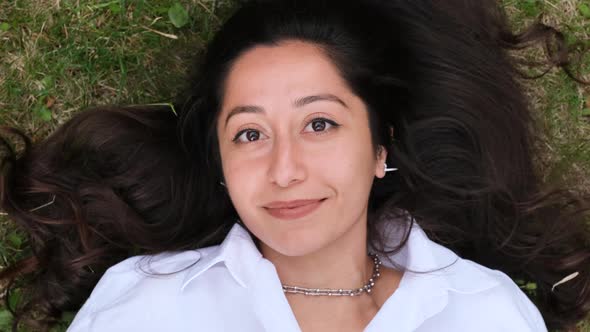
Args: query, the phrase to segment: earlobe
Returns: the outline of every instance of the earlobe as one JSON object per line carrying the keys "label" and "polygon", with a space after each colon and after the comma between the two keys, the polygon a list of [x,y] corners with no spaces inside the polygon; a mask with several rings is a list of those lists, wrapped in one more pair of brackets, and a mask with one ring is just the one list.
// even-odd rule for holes
{"label": "earlobe", "polygon": [[[387,150],[384,145],[379,145],[378,148],[378,152],[376,160],[376,168],[375,173],[376,177],[381,178],[383,178],[388,170],[398,170],[396,169],[387,169],[386,171],[387,165],[386,167],[387,154],[388,154]],[[389,143],[393,142],[394,136],[394,130],[393,126],[389,126],[389,130],[391,142]]]}
{"label": "earlobe", "polygon": [[378,153],[376,161],[375,177],[382,178],[385,176],[385,170],[383,165],[385,164],[387,156],[387,150],[381,144],[378,148]]}

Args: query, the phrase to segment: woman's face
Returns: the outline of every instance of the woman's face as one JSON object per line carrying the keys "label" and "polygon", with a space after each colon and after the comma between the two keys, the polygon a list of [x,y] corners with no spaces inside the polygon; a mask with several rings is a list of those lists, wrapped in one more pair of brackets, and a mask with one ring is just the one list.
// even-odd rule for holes
{"label": "woman's face", "polygon": [[333,65],[320,49],[311,44],[297,41],[289,41],[276,46],[259,46],[248,51],[238,58],[228,74],[217,128],[224,178],[231,199],[242,221],[264,246],[288,256],[299,256],[314,252],[336,241],[354,226],[366,221],[369,192],[375,176],[383,177],[385,152],[377,154],[372,144],[367,111],[363,101],[352,93]]}

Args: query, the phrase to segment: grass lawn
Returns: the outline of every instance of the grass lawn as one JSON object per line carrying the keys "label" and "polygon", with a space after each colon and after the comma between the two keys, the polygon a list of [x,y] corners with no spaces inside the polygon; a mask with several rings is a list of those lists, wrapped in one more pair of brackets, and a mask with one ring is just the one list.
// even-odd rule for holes
{"label": "grass lawn", "polygon": [[[237,1],[189,0],[20,0],[1,0],[0,5],[0,123],[21,128],[35,139],[41,139],[75,113],[91,105],[153,103],[169,102],[175,92],[182,84],[187,59],[197,57],[222,20],[231,10]],[[541,79],[527,82],[527,91],[536,108],[536,113],[545,138],[538,143],[548,152],[540,161],[548,182],[565,181],[573,187],[590,189],[590,86],[578,85],[561,72],[554,70]],[[545,13],[543,21],[557,27],[565,33],[569,41],[582,40],[590,48],[590,0],[504,0],[503,4],[512,18],[516,29],[520,29],[540,14]],[[22,248],[24,237],[0,216],[0,269],[25,254]],[[590,81],[590,52],[579,60],[578,75]],[[0,306],[0,331],[8,331],[10,314]],[[522,56],[540,58],[540,49],[533,49]],[[56,331],[63,331],[72,315],[68,316]],[[10,301],[19,301],[19,293],[10,296]],[[581,331],[590,332],[589,324],[581,327]]]}

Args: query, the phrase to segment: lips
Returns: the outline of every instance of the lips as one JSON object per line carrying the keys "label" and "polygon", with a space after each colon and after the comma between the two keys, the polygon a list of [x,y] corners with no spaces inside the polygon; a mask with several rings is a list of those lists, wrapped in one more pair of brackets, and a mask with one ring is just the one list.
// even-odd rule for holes
{"label": "lips", "polygon": [[264,206],[265,210],[271,215],[277,218],[282,219],[297,219],[307,215],[316,210],[326,199],[312,199],[310,200],[279,201],[269,203]]}

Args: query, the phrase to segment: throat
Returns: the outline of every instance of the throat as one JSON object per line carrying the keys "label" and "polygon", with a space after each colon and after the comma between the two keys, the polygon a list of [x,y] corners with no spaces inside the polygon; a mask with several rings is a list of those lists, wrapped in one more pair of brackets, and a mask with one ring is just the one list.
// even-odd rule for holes
{"label": "throat", "polygon": [[373,254],[368,254],[372,262],[372,271],[367,281],[360,287],[350,289],[312,288],[288,285],[283,284],[282,286],[285,293],[292,294],[298,294],[312,296],[359,296],[365,293],[371,293],[372,290],[380,276],[381,262],[377,255]]}
{"label": "throat", "polygon": [[402,272],[386,267],[382,267],[381,272],[381,276],[370,293],[364,293],[360,296],[338,296],[334,297],[322,296],[308,296],[300,294],[286,294],[287,299],[297,321],[302,331],[306,332],[311,331],[362,331],[380,313],[381,309],[385,303],[394,293],[398,287],[402,277]]}

